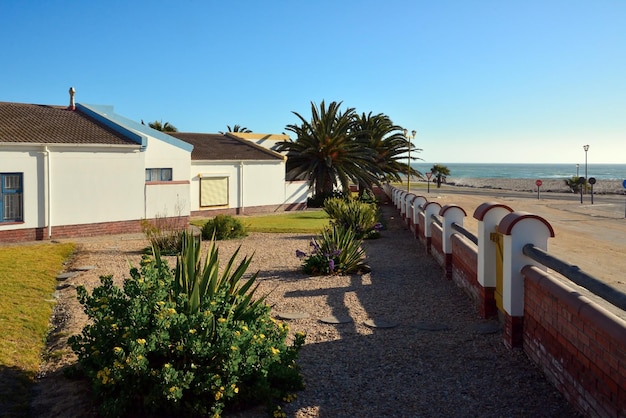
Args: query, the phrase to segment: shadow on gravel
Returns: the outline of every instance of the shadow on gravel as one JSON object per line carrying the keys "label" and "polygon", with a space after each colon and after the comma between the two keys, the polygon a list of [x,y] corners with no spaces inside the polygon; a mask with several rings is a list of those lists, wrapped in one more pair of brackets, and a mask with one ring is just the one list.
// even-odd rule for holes
{"label": "shadow on gravel", "polygon": [[[389,328],[371,328],[354,322],[332,325],[340,332],[340,338],[332,341],[305,345],[300,352],[299,360],[307,387],[294,403],[284,407],[287,412],[308,411],[305,416],[336,417],[360,416],[365,417],[395,416],[514,417],[572,417],[577,415],[566,401],[527,358],[523,351],[505,349],[497,322],[482,320],[466,295],[452,281],[445,278],[441,268],[407,229],[393,207],[383,205],[383,211],[388,227],[379,239],[364,243],[372,271],[366,284],[361,276],[354,275],[349,286],[291,293],[284,296],[326,296],[335,316],[350,317],[351,312],[345,303],[346,293],[353,292],[370,319],[395,324]],[[307,379],[307,370],[315,370],[315,378]]]}

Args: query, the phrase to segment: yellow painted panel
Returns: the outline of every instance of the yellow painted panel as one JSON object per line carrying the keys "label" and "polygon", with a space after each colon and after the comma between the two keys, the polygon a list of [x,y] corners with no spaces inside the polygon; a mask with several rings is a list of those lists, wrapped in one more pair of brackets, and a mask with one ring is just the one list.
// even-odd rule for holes
{"label": "yellow painted panel", "polygon": [[200,207],[219,206],[224,206],[228,205],[228,177],[209,177],[209,178],[200,178]]}

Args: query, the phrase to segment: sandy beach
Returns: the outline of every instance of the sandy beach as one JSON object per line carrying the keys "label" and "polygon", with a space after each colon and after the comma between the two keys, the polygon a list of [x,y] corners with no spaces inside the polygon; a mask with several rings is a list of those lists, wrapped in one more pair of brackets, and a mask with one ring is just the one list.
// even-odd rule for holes
{"label": "sandy beach", "polygon": [[[449,177],[447,183],[449,185],[477,188],[486,188],[507,190],[520,191],[537,192],[536,179],[499,179],[457,178]],[[622,181],[616,180],[599,180],[593,187],[594,194],[624,194],[624,189],[622,185]],[[539,191],[551,193],[555,192],[560,193],[571,194],[571,190],[565,183],[564,179],[542,179],[542,184]]]}

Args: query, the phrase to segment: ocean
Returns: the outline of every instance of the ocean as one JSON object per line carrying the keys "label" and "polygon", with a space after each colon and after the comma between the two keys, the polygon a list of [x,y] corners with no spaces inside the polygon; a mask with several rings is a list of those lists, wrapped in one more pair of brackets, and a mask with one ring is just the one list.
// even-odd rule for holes
{"label": "ocean", "polygon": [[[470,178],[537,179],[547,180],[552,179],[563,179],[578,175],[585,177],[585,164],[580,164],[577,168],[576,164],[494,164],[472,163],[438,163],[447,167],[450,171],[449,178],[456,180]],[[593,177],[599,180],[616,180],[623,181],[626,177],[626,164],[587,164],[588,177]],[[425,174],[434,165],[431,163],[425,163],[413,162],[412,167]]]}

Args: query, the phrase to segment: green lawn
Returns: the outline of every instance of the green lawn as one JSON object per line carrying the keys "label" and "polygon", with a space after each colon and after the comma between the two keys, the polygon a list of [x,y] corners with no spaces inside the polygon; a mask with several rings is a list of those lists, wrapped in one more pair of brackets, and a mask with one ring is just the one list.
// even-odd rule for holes
{"label": "green lawn", "polygon": [[57,283],[56,276],[63,268],[62,264],[74,250],[74,244],[41,244],[37,245],[20,245],[0,247],[0,283],[2,283],[2,296],[0,300],[0,380],[0,410],[3,416],[26,416],[30,399],[32,381],[38,370],[45,345],[51,314],[54,306],[53,295]]}
{"label": "green lawn", "polygon": [[[241,221],[248,232],[292,233],[318,233],[325,226],[329,224],[329,219],[326,213],[322,210],[308,210],[304,211],[283,212],[276,214],[267,214],[255,216],[240,215],[234,217]],[[195,219],[190,223],[201,227],[206,221],[206,219]]]}

